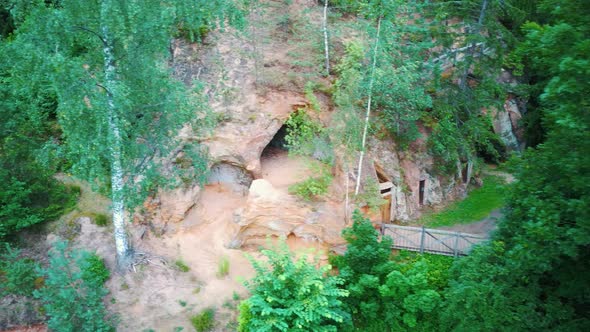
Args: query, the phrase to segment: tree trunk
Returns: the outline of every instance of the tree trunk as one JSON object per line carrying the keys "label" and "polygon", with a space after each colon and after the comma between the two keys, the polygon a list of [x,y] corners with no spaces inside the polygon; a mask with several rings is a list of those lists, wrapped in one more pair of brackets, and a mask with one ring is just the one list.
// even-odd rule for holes
{"label": "tree trunk", "polygon": [[323,16],[323,28],[324,36],[325,56],[325,60],[326,76],[330,76],[329,52],[328,35],[327,19],[328,5],[329,0],[325,0]]}
{"label": "tree trunk", "polygon": [[[127,236],[125,224],[124,196],[123,189],[124,182],[122,164],[122,141],[114,95],[113,94],[116,89],[116,75],[115,60],[111,42],[109,38],[109,30],[104,24],[101,28],[103,37],[103,48],[105,83],[104,84],[107,96],[107,110],[109,133],[109,146],[111,161],[111,191],[113,220],[117,259],[117,263],[120,270],[124,270],[128,266],[131,254],[131,250]],[[103,17],[106,12],[105,4],[103,2],[101,13]]]}
{"label": "tree trunk", "polygon": [[377,32],[374,50],[373,60],[370,79],[369,86],[369,93],[363,133],[362,142],[359,160],[357,176],[355,190],[355,195],[358,195],[360,185],[362,170],[362,166],[364,155],[367,135],[371,109],[372,91],[373,84],[374,80],[374,75],[376,67],[377,52],[378,48],[380,32],[381,22],[381,16],[378,21]]}

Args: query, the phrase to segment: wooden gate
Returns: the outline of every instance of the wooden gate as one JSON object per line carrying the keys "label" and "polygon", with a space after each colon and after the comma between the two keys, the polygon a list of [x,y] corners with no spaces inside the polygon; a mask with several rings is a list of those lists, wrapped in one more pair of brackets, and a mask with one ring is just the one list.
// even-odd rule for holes
{"label": "wooden gate", "polygon": [[452,256],[467,255],[474,245],[487,241],[488,237],[472,234],[425,228],[394,225],[390,224],[382,224],[381,231],[382,235],[392,237],[393,241],[392,249],[400,249],[444,255]]}

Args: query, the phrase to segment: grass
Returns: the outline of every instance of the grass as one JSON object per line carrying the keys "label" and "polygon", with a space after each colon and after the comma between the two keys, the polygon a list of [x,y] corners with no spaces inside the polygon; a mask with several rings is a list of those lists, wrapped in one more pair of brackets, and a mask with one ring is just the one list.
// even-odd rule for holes
{"label": "grass", "polygon": [[472,190],[464,200],[453,203],[443,210],[439,212],[426,215],[419,220],[418,223],[429,227],[437,227],[450,226],[458,224],[464,224],[478,221],[485,218],[494,210],[503,207],[507,186],[503,179],[497,176],[489,176],[484,179],[484,183],[482,187]]}
{"label": "grass", "polygon": [[230,264],[228,257],[224,256],[223,256],[218,263],[218,267],[217,276],[218,278],[222,278],[228,275],[229,274]]}
{"label": "grass", "polygon": [[186,264],[183,260],[179,259],[174,262],[174,263],[177,269],[181,272],[186,272],[190,271],[190,267],[187,265]]}
{"label": "grass", "polygon": [[209,331],[213,328],[214,324],[214,319],[215,313],[213,309],[209,308],[202,311],[198,314],[193,316],[190,318],[192,326],[194,327],[196,331],[200,332]]}

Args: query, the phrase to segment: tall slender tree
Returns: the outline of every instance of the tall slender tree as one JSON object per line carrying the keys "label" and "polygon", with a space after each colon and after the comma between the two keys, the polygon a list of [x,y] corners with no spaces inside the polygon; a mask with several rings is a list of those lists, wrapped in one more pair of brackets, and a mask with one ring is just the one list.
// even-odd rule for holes
{"label": "tall slender tree", "polygon": [[[46,150],[63,149],[71,165],[71,173],[104,189],[111,195],[117,258],[121,269],[129,263],[132,252],[125,228],[125,221],[129,213],[158,186],[180,184],[167,175],[179,173],[174,170],[190,172],[186,176],[199,180],[207,165],[199,148],[177,139],[178,131],[184,127],[197,129],[206,123],[206,101],[201,99],[198,91],[188,92],[184,85],[173,79],[166,61],[169,56],[169,40],[180,28],[202,31],[201,24],[219,22],[226,18],[229,2],[215,1],[220,7],[204,6],[208,11],[191,11],[200,1],[135,1],[104,0],[100,1],[61,1],[58,6],[38,5],[19,29],[14,43],[36,45],[34,51],[49,64],[31,70],[45,70],[58,99],[57,118],[63,133],[63,144],[47,144]],[[187,164],[165,162],[179,158],[193,162],[193,167],[183,170],[178,166]]]}

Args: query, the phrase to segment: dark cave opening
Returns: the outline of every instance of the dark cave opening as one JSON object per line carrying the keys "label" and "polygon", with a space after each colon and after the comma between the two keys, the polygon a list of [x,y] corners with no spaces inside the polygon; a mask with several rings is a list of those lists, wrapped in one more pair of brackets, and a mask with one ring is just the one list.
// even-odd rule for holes
{"label": "dark cave opening", "polygon": [[278,154],[288,152],[289,150],[287,142],[286,137],[288,133],[288,129],[286,124],[283,124],[280,128],[275,134],[271,140],[263,150],[261,155],[261,159],[272,157]]}

